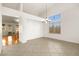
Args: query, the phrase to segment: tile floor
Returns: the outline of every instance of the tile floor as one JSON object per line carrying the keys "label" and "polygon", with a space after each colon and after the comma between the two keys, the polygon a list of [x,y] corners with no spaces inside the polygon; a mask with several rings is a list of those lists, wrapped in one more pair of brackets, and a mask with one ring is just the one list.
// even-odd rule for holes
{"label": "tile floor", "polygon": [[3,48],[1,56],[79,56],[79,44],[72,43],[59,40],[52,39],[48,38],[37,38],[39,39],[29,40],[27,43],[23,44],[14,45],[3,47]]}

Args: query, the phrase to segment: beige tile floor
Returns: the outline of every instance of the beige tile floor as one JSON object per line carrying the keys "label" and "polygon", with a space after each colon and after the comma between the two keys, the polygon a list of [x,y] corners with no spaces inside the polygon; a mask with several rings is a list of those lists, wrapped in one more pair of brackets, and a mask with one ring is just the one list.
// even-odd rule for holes
{"label": "beige tile floor", "polygon": [[39,39],[29,40],[27,43],[23,44],[14,45],[3,47],[2,54],[0,55],[5,56],[79,56],[79,44],[72,43],[58,40],[47,38],[37,38]]}

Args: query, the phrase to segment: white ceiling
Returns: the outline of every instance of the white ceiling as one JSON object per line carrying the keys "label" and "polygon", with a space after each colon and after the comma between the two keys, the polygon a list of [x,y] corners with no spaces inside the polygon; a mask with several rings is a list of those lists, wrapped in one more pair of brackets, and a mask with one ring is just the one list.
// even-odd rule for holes
{"label": "white ceiling", "polygon": [[21,9],[20,8],[20,3],[2,3],[2,7],[3,6],[10,8],[17,10]]}
{"label": "white ceiling", "polygon": [[[45,18],[46,16],[46,12],[47,14],[47,16],[53,15],[55,13],[62,13],[64,11],[68,10],[73,7],[78,7],[79,5],[79,4],[77,4],[71,3],[73,4],[69,3],[47,3],[47,13],[46,10],[46,3],[23,3],[23,11],[30,14],[41,17],[41,18]],[[20,9],[20,4],[18,3],[3,3],[2,5],[6,7],[7,7],[18,10]]]}
{"label": "white ceiling", "polygon": [[2,23],[19,23],[15,20],[17,20],[17,18],[9,16],[2,15]]}
{"label": "white ceiling", "polygon": [[46,8],[45,9],[45,4],[39,3],[24,3],[23,9],[24,7],[23,11],[29,13],[33,15],[40,16],[38,17],[42,16],[39,14],[44,14],[41,12],[44,12]]}

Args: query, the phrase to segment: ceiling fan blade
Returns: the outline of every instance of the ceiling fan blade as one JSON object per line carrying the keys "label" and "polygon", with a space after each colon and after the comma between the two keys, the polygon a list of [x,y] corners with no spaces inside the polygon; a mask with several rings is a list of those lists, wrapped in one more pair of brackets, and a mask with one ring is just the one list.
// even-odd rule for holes
{"label": "ceiling fan blade", "polygon": [[48,20],[46,21],[50,21],[52,20]]}

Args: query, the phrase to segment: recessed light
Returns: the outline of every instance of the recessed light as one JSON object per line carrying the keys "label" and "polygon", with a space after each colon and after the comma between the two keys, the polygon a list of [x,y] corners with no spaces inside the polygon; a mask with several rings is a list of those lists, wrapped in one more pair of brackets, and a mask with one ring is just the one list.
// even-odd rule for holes
{"label": "recessed light", "polygon": [[16,19],[16,22],[19,22],[19,19]]}

